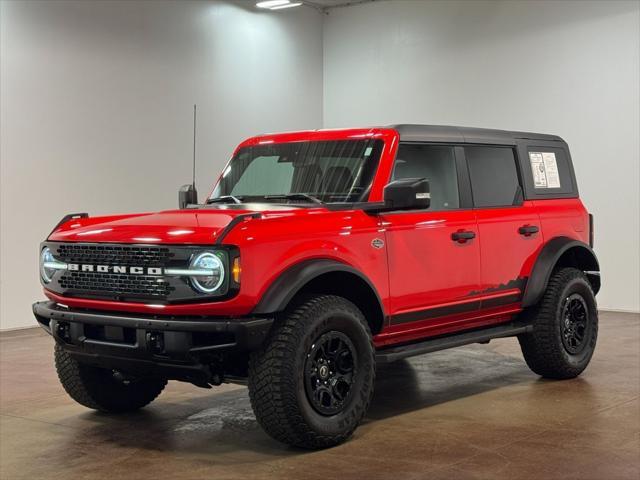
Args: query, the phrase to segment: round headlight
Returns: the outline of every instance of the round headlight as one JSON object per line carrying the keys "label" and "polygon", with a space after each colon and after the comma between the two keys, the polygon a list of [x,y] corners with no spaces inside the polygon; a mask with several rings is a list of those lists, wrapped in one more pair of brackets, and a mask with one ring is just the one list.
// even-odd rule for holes
{"label": "round headlight", "polygon": [[223,283],[225,274],[223,263],[219,257],[210,252],[203,252],[194,257],[190,264],[190,269],[197,270],[207,270],[211,272],[211,275],[197,275],[191,276],[191,280],[194,287],[199,291],[205,293],[211,293],[218,289]]}
{"label": "round headlight", "polygon": [[40,259],[40,274],[42,279],[44,283],[50,283],[55,272],[55,269],[48,268],[44,267],[46,262],[55,262],[53,255],[49,247],[45,247],[41,252]]}

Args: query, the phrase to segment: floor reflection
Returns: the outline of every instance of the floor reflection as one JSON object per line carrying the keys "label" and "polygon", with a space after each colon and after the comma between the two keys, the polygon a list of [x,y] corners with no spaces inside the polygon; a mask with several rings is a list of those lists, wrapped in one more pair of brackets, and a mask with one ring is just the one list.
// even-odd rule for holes
{"label": "floor reflection", "polygon": [[[217,454],[249,450],[262,456],[300,454],[304,452],[281,445],[267,437],[259,426],[251,409],[246,388],[188,399],[178,407],[185,412],[174,418],[165,418],[167,402],[161,400],[144,410],[133,414],[111,416],[87,411],[83,416],[91,421],[91,426],[80,431],[64,449],[76,449],[91,444],[111,443],[118,446],[141,448],[151,451],[179,450],[207,454]],[[531,374],[522,360],[473,347],[441,352],[378,366],[374,398],[364,423],[371,423],[383,419],[523,381],[531,381]]]}

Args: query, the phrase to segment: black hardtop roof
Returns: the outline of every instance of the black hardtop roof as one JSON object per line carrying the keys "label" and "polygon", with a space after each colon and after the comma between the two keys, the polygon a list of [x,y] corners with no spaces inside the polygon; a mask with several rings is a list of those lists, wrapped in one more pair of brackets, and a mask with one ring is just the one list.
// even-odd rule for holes
{"label": "black hardtop roof", "polygon": [[565,142],[561,137],[554,135],[534,133],[481,128],[450,126],[410,124],[397,124],[386,127],[397,130],[400,136],[400,141],[413,142],[442,142],[496,144],[515,145],[516,141],[523,139],[532,140]]}

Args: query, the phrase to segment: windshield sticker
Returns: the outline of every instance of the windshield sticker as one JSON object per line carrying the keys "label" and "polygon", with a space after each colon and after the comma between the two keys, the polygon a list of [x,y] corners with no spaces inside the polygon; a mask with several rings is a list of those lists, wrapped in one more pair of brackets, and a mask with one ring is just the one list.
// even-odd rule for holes
{"label": "windshield sticker", "polygon": [[366,157],[370,156],[371,153],[373,149],[373,147],[367,147],[365,151],[364,156]]}
{"label": "windshield sticker", "polygon": [[551,152],[530,152],[529,155],[530,163],[534,181],[534,188],[559,188],[561,187],[558,169],[556,160],[555,153]]}

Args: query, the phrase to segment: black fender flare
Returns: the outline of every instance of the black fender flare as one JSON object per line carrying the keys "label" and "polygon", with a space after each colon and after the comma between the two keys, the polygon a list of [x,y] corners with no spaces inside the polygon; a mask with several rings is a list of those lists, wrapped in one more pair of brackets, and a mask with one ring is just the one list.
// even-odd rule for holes
{"label": "black fender flare", "polygon": [[591,247],[585,243],[571,238],[570,237],[555,237],[545,244],[537,258],[526,286],[522,302],[522,307],[528,307],[537,303],[542,296],[545,290],[552,272],[562,255],[571,249],[577,249],[582,257],[582,269],[588,273],[590,281],[594,287],[595,294],[599,289],[599,263],[595,254]]}
{"label": "black fender flare", "polygon": [[355,275],[364,281],[371,289],[378,300],[380,311],[384,312],[383,304],[378,292],[372,282],[360,271],[344,263],[330,259],[311,259],[295,264],[284,271],[268,288],[254,309],[252,313],[258,315],[270,314],[283,311],[298,292],[312,280],[324,274],[334,272],[346,272]]}

